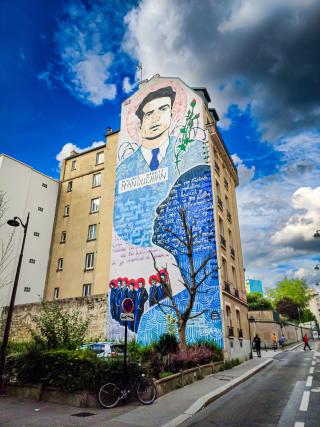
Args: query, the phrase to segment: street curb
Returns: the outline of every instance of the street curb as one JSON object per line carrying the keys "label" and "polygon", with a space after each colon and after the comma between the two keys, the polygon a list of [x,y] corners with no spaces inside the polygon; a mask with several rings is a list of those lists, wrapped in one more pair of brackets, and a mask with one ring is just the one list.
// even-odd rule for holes
{"label": "street curb", "polygon": [[273,359],[269,359],[257,366],[251,369],[237,378],[229,382],[225,385],[220,387],[216,390],[205,395],[200,398],[189,407],[186,411],[160,427],[177,427],[197,413],[202,409],[231,390],[238,385],[245,381],[259,371],[268,365],[273,362]]}

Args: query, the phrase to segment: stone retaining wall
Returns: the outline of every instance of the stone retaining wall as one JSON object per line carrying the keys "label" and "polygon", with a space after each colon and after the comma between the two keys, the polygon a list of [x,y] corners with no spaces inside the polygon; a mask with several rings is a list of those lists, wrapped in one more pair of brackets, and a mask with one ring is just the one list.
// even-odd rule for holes
{"label": "stone retaining wall", "polygon": [[[67,311],[78,310],[83,317],[91,319],[86,338],[89,340],[97,339],[98,340],[105,340],[105,328],[107,312],[107,299],[105,294],[88,297],[81,297],[64,299],[56,301],[63,310]],[[35,325],[31,317],[40,315],[41,309],[41,303],[32,303],[30,304],[16,305],[14,309],[13,318],[10,334],[10,340],[19,341],[26,341],[30,340],[30,326],[31,328]],[[3,330],[7,314],[7,306],[2,311],[0,325],[1,325],[0,334],[3,335]],[[52,304],[52,302],[47,302],[47,304]]]}

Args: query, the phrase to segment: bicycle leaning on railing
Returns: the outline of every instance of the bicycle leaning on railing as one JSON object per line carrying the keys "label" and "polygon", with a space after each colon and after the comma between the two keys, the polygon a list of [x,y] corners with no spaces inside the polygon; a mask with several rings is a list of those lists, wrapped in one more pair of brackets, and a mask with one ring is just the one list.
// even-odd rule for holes
{"label": "bicycle leaning on railing", "polygon": [[134,391],[135,391],[138,398],[141,403],[147,405],[152,404],[155,400],[157,396],[156,388],[152,380],[145,378],[145,375],[143,373],[139,373],[137,377],[132,379],[129,384],[124,387],[113,383],[106,383],[99,389],[98,394],[98,400],[101,406],[108,409],[117,406],[121,400],[126,400],[129,395]]}

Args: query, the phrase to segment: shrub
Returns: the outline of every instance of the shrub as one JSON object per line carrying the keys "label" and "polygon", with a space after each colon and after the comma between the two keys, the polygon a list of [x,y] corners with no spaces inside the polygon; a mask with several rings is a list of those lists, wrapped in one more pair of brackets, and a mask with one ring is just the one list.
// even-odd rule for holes
{"label": "shrub", "polygon": [[79,345],[83,343],[85,335],[89,325],[89,319],[84,320],[78,310],[74,310],[71,312],[66,312],[60,309],[58,303],[54,302],[47,303],[49,302],[42,301],[42,313],[38,316],[33,316],[33,320],[36,326],[36,329],[32,329],[31,333],[35,341],[50,349],[76,349]]}
{"label": "shrub", "polygon": [[224,369],[230,369],[240,364],[240,360],[238,358],[234,358],[236,359],[226,360],[224,364]]}
{"label": "shrub", "polygon": [[172,360],[172,369],[175,373],[180,370],[188,369],[196,366],[199,364],[206,364],[211,362],[213,357],[213,352],[209,349],[205,347],[199,346],[193,346],[183,350],[179,351],[177,354],[173,355]]}
{"label": "shrub", "polygon": [[176,336],[168,333],[164,333],[166,334],[162,334],[159,338],[159,340],[155,346],[156,350],[158,350],[162,356],[164,356],[168,354],[175,353],[178,351],[178,341]]}
{"label": "shrub", "polygon": [[126,376],[124,374],[122,358],[116,359],[102,359],[97,357],[95,353],[89,350],[42,350],[37,347],[33,347],[27,353],[17,356],[12,356],[8,358],[7,370],[9,370],[10,376],[15,375],[19,383],[28,384],[36,384],[42,382],[44,385],[57,387],[63,390],[71,392],[83,390],[96,391],[99,386],[106,381],[127,383],[133,377],[137,375],[139,368],[136,363],[129,363]]}
{"label": "shrub", "polygon": [[173,375],[173,372],[169,371],[164,371],[160,373],[159,378],[162,379],[160,378],[165,378],[169,376]]}

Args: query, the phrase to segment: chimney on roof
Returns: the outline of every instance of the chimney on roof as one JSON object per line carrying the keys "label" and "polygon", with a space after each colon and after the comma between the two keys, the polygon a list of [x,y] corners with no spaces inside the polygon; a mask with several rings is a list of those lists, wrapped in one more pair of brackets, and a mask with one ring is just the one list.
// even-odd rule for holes
{"label": "chimney on roof", "polygon": [[72,150],[70,154],[70,156],[74,156],[78,154],[80,154],[74,150]]}
{"label": "chimney on roof", "polygon": [[110,135],[108,134],[112,133],[112,128],[111,127],[107,127],[106,131],[106,135]]}

